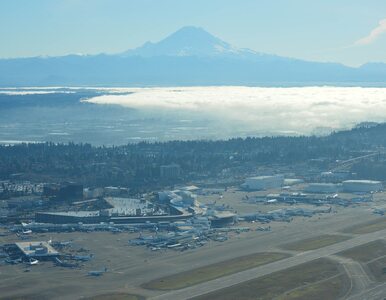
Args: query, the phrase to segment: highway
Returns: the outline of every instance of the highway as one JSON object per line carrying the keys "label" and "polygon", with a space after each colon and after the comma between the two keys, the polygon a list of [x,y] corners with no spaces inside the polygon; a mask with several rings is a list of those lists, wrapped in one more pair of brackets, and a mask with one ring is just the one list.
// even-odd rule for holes
{"label": "highway", "polygon": [[[329,256],[348,249],[370,242],[380,239],[383,239],[386,235],[386,229],[380,231],[364,234],[342,242],[311,251],[302,252],[292,257],[261,266],[237,273],[226,276],[183,289],[171,291],[151,298],[149,299],[165,300],[186,299],[202,295],[257,278],[304,263],[320,258]],[[381,293],[385,290],[386,286],[382,285],[367,291],[364,291],[364,293],[368,292],[370,296],[377,296],[377,293]],[[367,299],[362,297],[357,299]],[[358,298],[349,298],[353,300]]]}

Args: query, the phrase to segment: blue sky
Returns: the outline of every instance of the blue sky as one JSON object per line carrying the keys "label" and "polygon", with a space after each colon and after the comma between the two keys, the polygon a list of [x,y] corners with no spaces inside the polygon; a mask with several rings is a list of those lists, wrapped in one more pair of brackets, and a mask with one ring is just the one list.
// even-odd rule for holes
{"label": "blue sky", "polygon": [[94,54],[99,53],[115,53],[139,46],[147,41],[158,41],[181,27],[188,25],[200,26],[213,34],[237,47],[250,48],[257,51],[310,60],[338,62],[355,66],[371,61],[386,62],[386,20],[386,0],[216,0],[33,0],[0,0],[0,57],[19,57],[43,55],[64,55],[72,53]]}

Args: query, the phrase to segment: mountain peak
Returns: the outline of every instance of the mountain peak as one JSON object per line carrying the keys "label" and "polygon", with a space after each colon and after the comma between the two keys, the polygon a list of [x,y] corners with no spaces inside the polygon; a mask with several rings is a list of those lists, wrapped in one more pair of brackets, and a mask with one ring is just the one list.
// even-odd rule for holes
{"label": "mountain peak", "polygon": [[172,35],[179,34],[199,34],[212,35],[209,33],[201,27],[195,26],[185,26],[183,27],[182,27],[173,33]]}
{"label": "mountain peak", "polygon": [[202,40],[221,41],[221,40],[217,38],[202,28],[201,27],[191,26],[185,26],[176,31],[165,38],[165,40],[170,39],[191,39],[195,40],[199,39]]}
{"label": "mountain peak", "polygon": [[201,27],[189,26],[184,26],[164,39],[156,43],[147,42],[141,47],[131,50],[126,51],[123,55],[126,56],[142,56],[146,57],[157,56],[216,56],[233,55],[239,51],[239,50],[227,43],[209,33]]}

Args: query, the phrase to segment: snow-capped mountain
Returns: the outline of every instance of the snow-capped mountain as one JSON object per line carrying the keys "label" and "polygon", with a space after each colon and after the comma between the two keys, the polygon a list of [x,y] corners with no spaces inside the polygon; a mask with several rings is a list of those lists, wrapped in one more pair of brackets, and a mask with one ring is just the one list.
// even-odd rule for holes
{"label": "snow-capped mountain", "polygon": [[250,50],[244,50],[238,49],[216,37],[199,27],[187,26],[180,29],[157,43],[147,42],[143,46],[122,53],[123,56],[131,56],[135,55],[144,57],[163,56],[222,56],[250,54],[254,54],[254,52]]}
{"label": "snow-capped mountain", "polygon": [[247,49],[240,49],[212,35],[201,28],[189,26],[180,29],[158,42],[148,42],[138,48],[112,55],[103,54],[97,55],[71,55],[60,57],[41,57],[10,59],[0,59],[0,86],[36,86],[59,85],[151,86],[238,85],[267,85],[271,86],[306,85],[385,85],[386,71],[386,64],[367,64],[358,68],[349,67],[336,63],[329,63],[313,62],[260,53]]}

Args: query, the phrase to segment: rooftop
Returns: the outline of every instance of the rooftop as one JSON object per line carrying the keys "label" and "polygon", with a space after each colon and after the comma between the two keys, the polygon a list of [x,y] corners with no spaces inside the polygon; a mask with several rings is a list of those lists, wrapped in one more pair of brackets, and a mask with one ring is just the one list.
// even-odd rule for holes
{"label": "rooftop", "polygon": [[380,181],[368,180],[345,180],[347,181],[343,181],[343,183],[352,183],[367,184],[378,184],[382,183]]}
{"label": "rooftop", "polygon": [[15,243],[18,248],[28,257],[40,257],[55,256],[59,255],[59,251],[58,253],[48,242],[40,241],[36,241],[38,242],[19,242]]}
{"label": "rooftop", "polygon": [[272,178],[281,177],[283,176],[277,175],[267,175],[265,176],[257,176],[246,178],[248,179],[252,179],[259,180]]}
{"label": "rooftop", "polygon": [[44,214],[57,215],[63,216],[82,217],[96,217],[100,215],[100,212],[98,211],[69,211],[65,212],[44,212]]}

